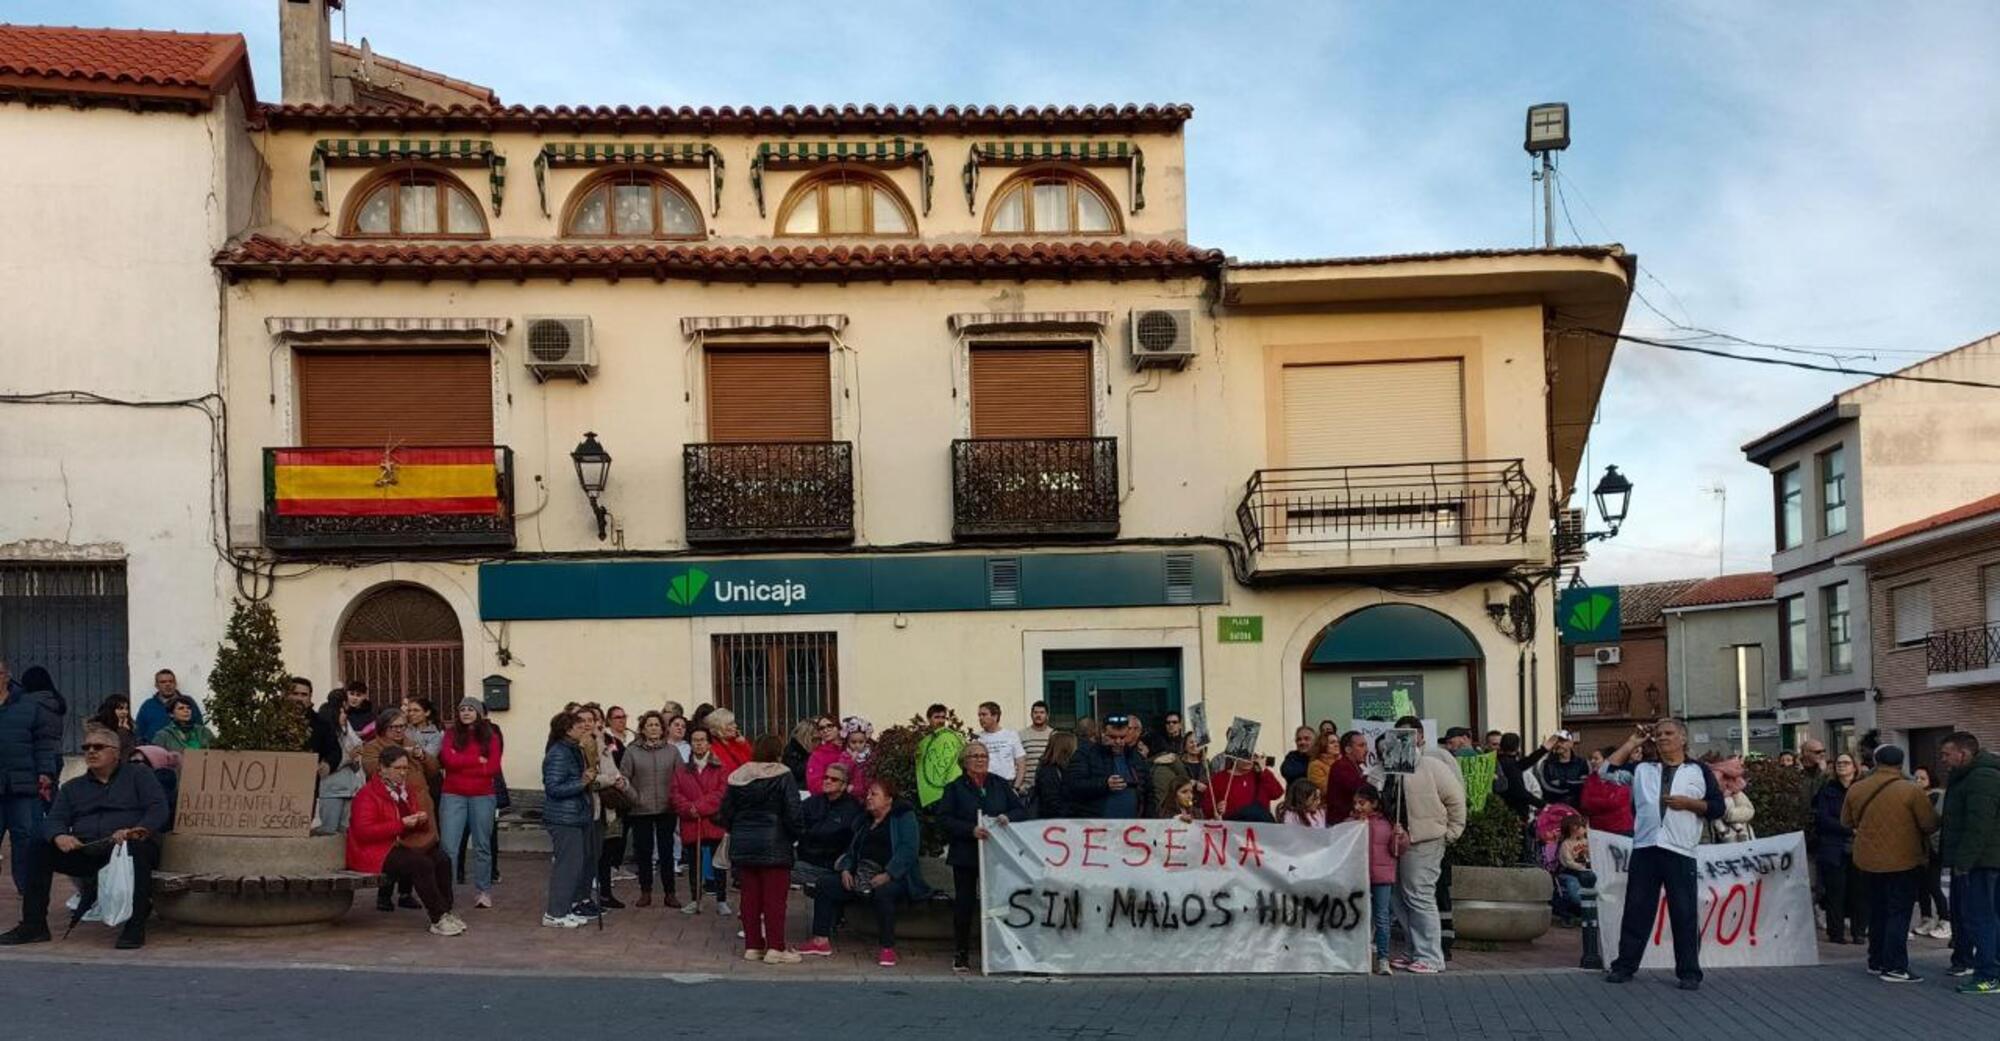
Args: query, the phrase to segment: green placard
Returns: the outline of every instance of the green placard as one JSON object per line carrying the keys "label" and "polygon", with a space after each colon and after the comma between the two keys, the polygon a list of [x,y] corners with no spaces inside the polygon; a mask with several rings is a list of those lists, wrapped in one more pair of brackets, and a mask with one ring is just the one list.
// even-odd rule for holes
{"label": "green placard", "polygon": [[1263,616],[1218,616],[1218,641],[1222,643],[1261,643],[1263,639]]}

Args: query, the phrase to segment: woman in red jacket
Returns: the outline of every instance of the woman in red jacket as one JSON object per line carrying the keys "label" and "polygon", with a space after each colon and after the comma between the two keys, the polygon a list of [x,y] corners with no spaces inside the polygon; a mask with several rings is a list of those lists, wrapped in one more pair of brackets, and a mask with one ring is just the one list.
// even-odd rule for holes
{"label": "woman in red jacket", "polygon": [[1588,772],[1581,788],[1580,807],[1592,830],[1628,836],[1632,835],[1634,826],[1634,812],[1630,788],[1602,775],[1600,769],[1610,754],[1616,751],[1616,747],[1607,747],[1590,755]]}
{"label": "woman in red jacket", "polygon": [[427,790],[421,784],[408,784],[409,756],[401,747],[388,747],[381,752],[377,774],[354,796],[350,826],[346,838],[346,865],[350,871],[385,874],[391,882],[408,881],[429,915],[433,935],[456,936],[466,931],[465,923],[452,912],[451,864],[438,843],[438,833]]}
{"label": "woman in red jacket", "polygon": [[714,709],[703,723],[710,732],[713,752],[723,767],[726,774],[751,761],[752,757],[752,746],[750,741],[742,735],[733,713],[727,709]]}
{"label": "woman in red jacket", "polygon": [[487,720],[483,701],[468,697],[459,704],[456,720],[443,736],[438,756],[443,773],[440,813],[441,840],[456,875],[463,879],[464,870],[458,861],[469,830],[475,892],[474,908],[490,908],[493,873],[492,823],[497,812],[496,779],[501,770],[503,743],[499,731]]}
{"label": "woman in red jacket", "polygon": [[713,853],[727,832],[717,820],[725,793],[728,771],[714,753],[707,725],[697,725],[688,731],[690,761],[675,773],[672,786],[671,805],[678,816],[684,863],[688,868],[691,899],[681,910],[683,914],[699,914],[704,880],[718,901],[718,913],[727,917],[731,912],[727,901],[726,876],[712,866]]}

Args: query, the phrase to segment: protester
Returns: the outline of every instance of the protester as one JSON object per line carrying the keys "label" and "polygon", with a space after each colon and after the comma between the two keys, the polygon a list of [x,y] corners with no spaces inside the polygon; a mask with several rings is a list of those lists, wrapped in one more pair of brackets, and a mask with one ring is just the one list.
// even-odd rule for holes
{"label": "protester", "polygon": [[1078,750],[1078,737],[1062,730],[1052,735],[1035,772],[1034,805],[1036,816],[1045,819],[1057,819],[1071,816],[1067,780],[1073,759]]}
{"label": "protester", "polygon": [[1307,769],[1306,779],[1315,786],[1325,789],[1331,767],[1343,757],[1343,740],[1339,734],[1320,734],[1315,739]]}
{"label": "protester", "polygon": [[1866,891],[1852,857],[1853,830],[1842,821],[1842,809],[1850,789],[1856,780],[1857,768],[1854,756],[1842,752],[1835,760],[1833,776],[1820,787],[1813,800],[1814,829],[1818,839],[1816,857],[1824,890],[1823,902],[1828,942],[1834,944],[1866,942],[1869,917],[1866,902]]}
{"label": "protester", "polygon": [[988,748],[992,775],[1013,787],[1021,774],[1028,773],[1026,749],[1021,739],[1015,731],[1001,727],[1001,709],[997,702],[988,701],[979,705],[977,714],[980,730],[976,739]]}
{"label": "protester", "polygon": [[[1950,903],[1942,887],[1942,863],[1940,833],[1935,831],[1926,838],[1927,862],[1920,876],[1918,894],[1919,923],[1912,928],[1912,935],[1941,939],[1950,939]],[[1935,816],[1942,821],[1943,791],[1936,783],[1930,769],[1918,766],[1914,771],[1914,782],[1924,789]]]}
{"label": "protester", "polygon": [[1498,750],[1498,763],[1499,775],[1504,786],[1496,786],[1496,790],[1510,810],[1518,818],[1526,820],[1543,801],[1529,789],[1525,775],[1549,752],[1547,746],[1539,747],[1525,758],[1520,754],[1522,743],[1520,735],[1509,733],[1502,736]]}
{"label": "protester", "polygon": [[820,790],[825,773],[829,766],[839,763],[851,770],[847,756],[840,724],[829,716],[822,716],[813,721],[815,743],[807,759],[803,781],[805,790],[816,792]]}
{"label": "protester", "polygon": [[607,715],[596,704],[587,704],[578,709],[590,725],[590,739],[582,744],[591,781],[594,815],[590,829],[595,853],[594,866],[596,899],[590,902],[586,912],[602,909],[621,909],[626,905],[616,897],[612,887],[614,868],[622,862],[625,848],[623,813],[631,806],[630,785],[617,767],[617,757],[623,746],[607,727]]}
{"label": "protester", "polygon": [[791,877],[792,883],[799,886],[810,896],[822,885],[840,889],[838,860],[847,850],[863,814],[863,806],[852,796],[848,781],[851,767],[844,761],[837,761],[828,765],[822,777],[819,790],[805,800],[801,810],[801,825]]}
{"label": "protester", "polygon": [[294,675],[287,682],[287,698],[302,716],[307,728],[307,737],[301,750],[314,753],[318,759],[317,776],[324,779],[341,763],[343,754],[339,736],[332,721],[315,710],[313,704],[313,685],[309,678]]}
{"label": "protester", "polygon": [[1790,750],[1780,751],[1776,759],[1777,766],[1793,771],[1798,768],[1798,761],[1796,753]]}
{"label": "protester", "polygon": [[1628,787],[1609,778],[1603,772],[1603,766],[1617,750],[1617,746],[1606,746],[1602,750],[1593,752],[1590,764],[1592,772],[1585,780],[1580,794],[1579,807],[1588,820],[1590,829],[1629,837],[1633,833],[1634,815],[1631,793]]}
{"label": "protester", "polygon": [[504,746],[500,735],[487,718],[484,702],[468,696],[460,701],[452,727],[442,735],[438,755],[442,771],[440,819],[440,837],[455,875],[463,875],[461,844],[469,844],[472,855],[475,909],[490,909],[494,855],[491,825],[498,812],[495,781],[501,774]]}
{"label": "protester", "polygon": [[929,810],[942,795],[944,788],[960,774],[959,755],[966,742],[965,735],[949,725],[949,710],[943,704],[932,704],[926,709],[927,730],[918,743],[915,755],[915,766],[919,810]]}
{"label": "protester", "polygon": [[752,760],[728,774],[718,819],[728,833],[730,866],[740,876],[745,959],[773,964],[796,964],[801,956],[785,944],[785,912],[795,845],[803,829],[801,802],[795,778],[781,761],[785,743],[775,735],[763,735],[754,742]]}
{"label": "protester", "polygon": [[61,772],[62,712],[45,696],[30,693],[12,682],[6,662],[0,659],[0,825],[12,851],[11,871],[17,893],[25,896],[31,885],[40,839],[40,827],[48,800],[54,796]]}
{"label": "protester", "polygon": [[1185,784],[1191,785],[1198,801],[1206,803],[1209,777],[1204,749],[1195,743],[1196,739],[1191,733],[1178,738],[1182,746],[1177,749],[1165,749],[1151,758],[1150,782],[1152,791],[1160,794],[1165,805],[1165,795]]}
{"label": "protester", "polygon": [[752,760],[752,743],[741,734],[734,713],[727,709],[718,708],[709,712],[705,722],[710,734],[713,753],[726,772],[731,772]]}
{"label": "protester", "polygon": [[1312,727],[1301,726],[1294,732],[1295,748],[1286,754],[1280,766],[1280,773],[1286,784],[1303,779],[1307,779],[1318,734]]}
{"label": "protester", "polygon": [[1391,960],[1392,967],[1421,975],[1435,975],[1445,970],[1438,896],[1445,848],[1463,833],[1467,819],[1464,786],[1460,771],[1435,757],[1420,754],[1411,774],[1388,774],[1385,794],[1392,824],[1402,828],[1407,836],[1406,847],[1397,860],[1395,901],[1411,953]]}
{"label": "protester", "polygon": [[[330,765],[322,758],[323,771],[318,790],[319,832],[326,834],[339,834],[347,831],[351,818],[352,800],[366,781],[360,758],[365,742],[348,723],[345,692],[336,691],[330,698],[324,711],[332,711],[333,717],[328,728],[332,736],[334,756]],[[315,721],[326,724],[323,714],[314,716]]]}
{"label": "protester", "polygon": [[865,792],[871,773],[871,762],[874,752],[874,727],[870,721],[858,715],[844,717],[841,726],[841,730],[845,760],[850,765],[849,792]]}
{"label": "protester", "polygon": [[1072,816],[1128,820],[1139,819],[1154,807],[1155,801],[1150,789],[1150,774],[1133,744],[1137,737],[1129,715],[1114,713],[1104,717],[1101,743],[1077,750],[1065,780],[1065,803]]}
{"label": "protester", "polygon": [[[410,769],[412,782],[422,782],[428,789],[430,776],[441,772],[436,757],[426,752],[421,741],[413,735],[400,709],[391,708],[375,717],[375,735],[363,744],[359,756],[364,774],[372,778],[377,770],[380,754],[387,748],[395,747],[403,749],[411,758]],[[348,709],[349,724],[353,723],[353,708]]]}
{"label": "protester", "polygon": [[[1825,745],[1817,739],[1807,738],[1801,745],[1797,759],[1798,766],[1802,774],[1815,783],[1820,779],[1824,771],[1824,764],[1826,753]],[[1808,798],[1814,793],[1809,789]]]}
{"label": "protester", "polygon": [[401,706],[409,738],[430,757],[435,759],[442,745],[444,731],[437,721],[434,703],[428,697],[415,696],[404,699]]}
{"label": "protester", "polygon": [[[172,721],[175,698],[186,697],[179,690],[176,674],[171,670],[162,668],[154,676],[154,694],[140,703],[135,711],[133,728],[136,742],[140,744],[156,744],[155,735]],[[197,727],[203,725],[203,718],[199,705],[189,698],[191,709],[191,723]]]}
{"label": "protester", "polygon": [[1910,918],[1928,856],[1928,836],[1937,830],[1938,822],[1925,790],[1901,774],[1905,755],[1899,746],[1884,744],[1874,748],[1875,769],[1849,789],[1841,813],[1842,823],[1853,830],[1852,857],[1866,890],[1869,970],[1887,982],[1921,982],[1910,969],[1908,946]]}
{"label": "protester", "polygon": [[1315,734],[1316,737],[1320,735],[1337,735],[1340,731],[1336,722],[1331,719],[1322,719],[1318,724]]}
{"label": "protester", "polygon": [[1474,738],[1470,729],[1465,727],[1449,727],[1445,732],[1441,740],[1442,748],[1456,756],[1476,754],[1481,750],[1476,748]]}
{"label": "protester", "polygon": [[1025,819],[1025,809],[1008,781],[990,772],[991,751],[982,741],[966,745],[960,755],[961,775],[949,784],[939,800],[937,819],[949,837],[946,860],[953,873],[954,892],[953,896],[954,972],[970,972],[970,952],[973,921],[979,906],[979,855],[977,843],[989,837],[981,818],[991,818],[997,827],[1006,827],[1012,820]]}
{"label": "protester", "polygon": [[[1609,757],[1601,771],[1629,787],[1635,820],[1617,956],[1605,978],[1608,983],[1627,983],[1634,977],[1652,934],[1663,889],[1666,896],[1668,922],[1673,934],[1675,970],[1680,990],[1698,991],[1701,981],[1695,852],[1705,822],[1719,819],[1723,813],[1722,792],[1706,766],[1687,757],[1687,729],[1679,720],[1668,718],[1638,729]],[[1658,756],[1622,769],[1650,741]]]}
{"label": "protester", "polygon": [[544,799],[542,821],[552,840],[553,857],[542,924],[549,927],[577,928],[589,920],[575,913],[588,894],[592,869],[590,831],[593,815],[589,775],[582,743],[592,738],[589,719],[566,710],[552,717],[542,768]]}
{"label": "protester", "polygon": [[1094,717],[1085,717],[1077,721],[1074,732],[1080,748],[1095,745],[1102,742],[1102,724]]}
{"label": "protester", "polygon": [[1539,775],[1544,798],[1547,802],[1560,803],[1580,810],[1583,785],[1591,772],[1587,763],[1576,755],[1574,737],[1565,730],[1550,736],[1542,745],[1547,757],[1539,764]]}
{"label": "protester", "polygon": [[795,723],[789,739],[785,743],[780,762],[793,773],[796,784],[803,790],[812,790],[807,771],[813,750],[819,745],[819,728],[825,720],[813,717],[802,717]]}
{"label": "protester", "polygon": [[1498,753],[1501,749],[1504,736],[1502,731],[1496,729],[1485,732],[1483,745],[1486,751]]}
{"label": "protester", "polygon": [[1212,819],[1231,821],[1275,822],[1270,806],[1285,795],[1285,787],[1274,771],[1268,768],[1265,759],[1253,756],[1249,758],[1228,759],[1226,772],[1212,779],[1209,794]]}
{"label": "protester", "polygon": [[[1303,779],[1292,782],[1287,788],[1277,819],[1280,824],[1308,827],[1327,827],[1330,823],[1325,810],[1321,791],[1308,780]],[[1343,822],[1335,819],[1334,824]]]}
{"label": "protester", "polygon": [[[77,879],[85,907],[96,900],[96,874],[109,863],[118,844],[125,844],[134,868],[132,914],[123,924],[115,944],[118,949],[135,949],[144,946],[146,922],[151,910],[151,876],[161,856],[157,836],[170,821],[170,806],[152,769],[125,761],[119,733],[95,723],[85,725],[81,744],[86,772],[59,787],[40,824],[37,836],[15,850],[16,862],[29,861],[27,885],[23,886],[21,920],[14,928],[0,935],[0,947],[50,941],[47,917],[53,876],[58,873]],[[23,683],[32,687],[33,668]]]}
{"label": "protester", "polygon": [[1346,821],[1351,815],[1354,794],[1367,782],[1364,770],[1368,754],[1368,743],[1366,735],[1359,731],[1349,731],[1337,740],[1338,756],[1325,775],[1325,783],[1321,785],[1327,820],[1335,824]]}
{"label": "protester", "polygon": [[[1354,793],[1349,821],[1361,822],[1367,829],[1367,852],[1373,949],[1372,972],[1385,977],[1393,972],[1390,954],[1391,928],[1395,906],[1394,893],[1397,874],[1397,860],[1393,846],[1397,830],[1383,814],[1381,792],[1372,785],[1364,784]],[[1328,826],[1336,826],[1347,821],[1327,821]],[[1308,784],[1306,789],[1316,795],[1318,790]],[[1294,782],[1292,789],[1296,791],[1300,782]]]}
{"label": "protester", "polygon": [[466,931],[464,921],[454,914],[450,861],[441,846],[438,828],[427,790],[416,780],[407,751],[391,746],[380,753],[375,774],[354,797],[353,817],[346,839],[346,864],[349,871],[383,874],[394,882],[409,881],[429,917],[431,934],[456,937]]}
{"label": "protester", "polygon": [[691,755],[691,748],[688,740],[689,720],[685,715],[679,714],[675,703],[668,702],[669,710],[663,710],[667,723],[666,735],[668,743],[679,752],[683,763],[687,762]]}
{"label": "protester", "polygon": [[1056,731],[1049,724],[1049,710],[1045,701],[1035,701],[1030,708],[1030,726],[1019,732],[1025,756],[1016,781],[1017,790],[1025,797],[1034,790],[1037,780],[1038,767],[1043,761],[1047,746]]}
{"label": "protester", "polygon": [[711,892],[717,901],[717,913],[725,917],[732,914],[727,899],[726,877],[713,866],[714,853],[727,832],[716,819],[720,811],[729,772],[714,755],[709,731],[705,725],[695,725],[688,732],[690,758],[674,776],[672,806],[678,817],[678,828],[683,860],[689,874],[689,901],[681,908],[682,914],[699,914],[704,891]]}
{"label": "protester", "polygon": [[114,694],[107,697],[89,721],[105,727],[120,736],[122,748],[121,757],[128,757],[137,744],[129,698],[122,694]]}
{"label": "protester", "polygon": [[672,862],[676,820],[671,803],[674,779],[682,764],[679,751],[667,739],[667,722],[660,712],[650,711],[641,715],[634,741],[626,748],[619,767],[630,785],[633,805],[626,817],[626,832],[633,851],[640,891],[636,907],[651,907],[656,853],[661,855],[666,908],[680,908]]}
{"label": "protester", "polygon": [[1738,756],[1710,763],[1710,768],[1724,796],[1724,817],[1710,823],[1704,842],[1723,843],[1745,842],[1754,839],[1755,806],[1746,793],[1747,781],[1745,762]]}
{"label": "protester", "polygon": [[1583,913],[1581,894],[1584,889],[1595,889],[1596,880],[1589,858],[1589,823],[1582,815],[1572,815],[1562,819],[1558,840],[1555,877],[1558,916],[1572,926],[1579,921]]}
{"label": "protester", "polygon": [[878,938],[878,966],[896,966],[896,916],[899,902],[926,899],[931,894],[918,869],[920,831],[915,809],[898,797],[893,781],[876,778],[867,788],[863,815],[851,833],[848,846],[835,862],[839,873],[837,884],[820,884],[814,894],[812,937],[798,952],[803,955],[830,956],[832,951],[830,936],[842,908],[848,901],[865,900],[875,909]]}
{"label": "protester", "polygon": [[[191,697],[175,693],[168,709],[168,721],[151,732],[141,743],[149,743],[178,754],[188,750],[201,750],[213,747],[217,738],[214,732],[200,721],[198,709]],[[142,711],[156,703],[155,699],[148,699]]]}
{"label": "protester", "polygon": [[1958,918],[1953,922],[1953,975],[1973,977],[1957,988],[1961,994],[2000,994],[2000,895],[2000,755],[1982,750],[1977,736],[1960,730],[1947,737],[1941,745],[1940,762],[1948,772],[1942,836],[1942,860],[1952,874],[1952,907]]}

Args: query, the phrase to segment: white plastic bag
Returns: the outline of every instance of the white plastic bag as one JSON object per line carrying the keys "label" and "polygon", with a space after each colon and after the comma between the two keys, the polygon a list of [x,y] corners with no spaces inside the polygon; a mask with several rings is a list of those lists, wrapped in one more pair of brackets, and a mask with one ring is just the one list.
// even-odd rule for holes
{"label": "white plastic bag", "polygon": [[135,883],[133,863],[126,844],[121,842],[115,848],[108,863],[98,872],[96,909],[103,923],[111,927],[119,927],[132,916]]}

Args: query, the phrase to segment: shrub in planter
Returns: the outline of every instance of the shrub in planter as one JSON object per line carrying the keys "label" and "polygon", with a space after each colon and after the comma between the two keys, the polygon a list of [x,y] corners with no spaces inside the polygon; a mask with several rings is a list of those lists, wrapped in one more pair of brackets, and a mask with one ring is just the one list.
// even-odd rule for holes
{"label": "shrub in planter", "polygon": [[1756,811],[1752,824],[1759,836],[1779,835],[1795,831],[1806,832],[1812,818],[1808,795],[1809,781],[1801,772],[1781,766],[1773,759],[1752,759],[1745,764],[1746,793]]}
{"label": "shrub in planter", "polygon": [[1481,810],[1469,814],[1465,829],[1457,841],[1450,844],[1446,853],[1446,861],[1455,867],[1517,867],[1526,864],[1524,843],[1525,826],[1508,808],[1504,800],[1488,799]]}
{"label": "shrub in planter", "polygon": [[1469,815],[1465,832],[1447,849],[1446,859],[1452,866],[1452,895],[1455,932],[1459,938],[1476,941],[1530,941],[1546,933],[1550,927],[1552,883],[1549,873],[1538,865],[1525,863],[1524,825],[1500,799],[1489,799],[1482,810]]}
{"label": "shrub in planter", "polygon": [[297,751],[306,745],[309,729],[301,713],[285,699],[289,676],[284,667],[275,613],[268,603],[237,600],[212,670],[207,710],[218,734],[217,749],[248,751]]}

